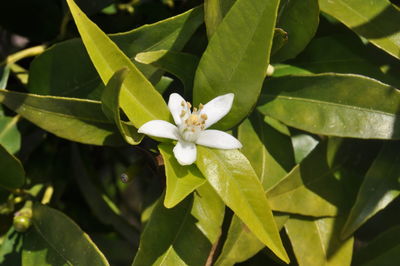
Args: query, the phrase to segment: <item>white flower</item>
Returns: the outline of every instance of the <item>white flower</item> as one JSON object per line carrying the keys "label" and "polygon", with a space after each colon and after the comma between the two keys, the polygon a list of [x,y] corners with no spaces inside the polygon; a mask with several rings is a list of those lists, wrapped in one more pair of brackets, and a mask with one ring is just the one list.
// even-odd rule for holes
{"label": "white flower", "polygon": [[191,104],[187,102],[177,93],[172,93],[169,98],[168,106],[175,122],[176,126],[168,122],[161,120],[153,120],[146,123],[139,128],[137,132],[156,137],[167,138],[177,140],[177,143],[173,150],[175,156],[178,162],[182,165],[189,165],[196,161],[197,153],[196,144],[219,149],[236,149],[242,147],[241,143],[234,137],[222,131],[216,130],[205,130],[217,122],[229,112],[232,106],[234,95],[235,94],[231,93],[216,97],[205,105],[200,104],[199,108],[194,108],[191,111]]}

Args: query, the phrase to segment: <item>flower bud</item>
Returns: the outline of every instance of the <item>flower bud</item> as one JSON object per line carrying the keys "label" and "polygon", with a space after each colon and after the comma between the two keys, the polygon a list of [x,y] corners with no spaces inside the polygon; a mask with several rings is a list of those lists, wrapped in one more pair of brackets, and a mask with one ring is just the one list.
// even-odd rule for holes
{"label": "flower bud", "polygon": [[13,225],[14,229],[18,232],[23,232],[27,231],[30,227],[32,223],[32,213],[31,209],[22,209],[22,210],[14,214]]}

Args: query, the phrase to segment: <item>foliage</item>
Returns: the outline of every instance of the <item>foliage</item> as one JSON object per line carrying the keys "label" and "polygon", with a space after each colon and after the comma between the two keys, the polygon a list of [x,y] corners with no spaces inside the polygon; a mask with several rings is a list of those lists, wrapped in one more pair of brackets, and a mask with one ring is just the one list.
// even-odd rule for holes
{"label": "foliage", "polygon": [[[171,0],[155,1],[90,0],[25,1],[4,2],[0,14],[0,265],[7,265],[317,265],[397,265],[399,261],[400,183],[400,2],[385,0]],[[190,141],[197,155],[194,165],[182,165],[176,158],[176,147],[187,145],[184,133],[173,135],[174,130],[181,130],[169,98],[173,92],[201,107],[191,113],[201,115],[202,105],[221,95],[234,94],[230,113],[212,110],[221,120],[210,127],[212,132],[236,137],[243,147],[239,149],[224,149],[222,137],[210,137],[215,145],[202,146],[200,142]],[[168,132],[147,136],[140,134],[142,126],[155,120],[174,123],[169,139],[164,138]],[[209,118],[202,116],[188,122],[199,127]]]}

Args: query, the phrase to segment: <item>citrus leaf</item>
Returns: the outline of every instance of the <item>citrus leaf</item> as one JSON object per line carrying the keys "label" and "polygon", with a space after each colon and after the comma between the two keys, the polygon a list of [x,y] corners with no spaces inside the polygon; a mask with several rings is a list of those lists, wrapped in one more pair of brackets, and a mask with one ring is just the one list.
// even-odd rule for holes
{"label": "citrus leaf", "polygon": [[17,127],[17,123],[19,120],[19,116],[10,117],[2,116],[0,114],[0,143],[9,153],[14,154],[18,151],[19,151],[21,143],[21,135]]}
{"label": "citrus leaf", "polygon": [[25,181],[25,172],[23,167],[20,161],[6,150],[1,144],[0,147],[0,170],[1,168],[0,177],[0,186],[9,189],[14,189],[19,188],[24,185]]}
{"label": "citrus leaf", "polygon": [[206,26],[207,34],[208,38],[212,38],[211,37],[216,30],[219,24],[220,24],[224,17],[236,0],[205,0],[204,3],[204,19]]}

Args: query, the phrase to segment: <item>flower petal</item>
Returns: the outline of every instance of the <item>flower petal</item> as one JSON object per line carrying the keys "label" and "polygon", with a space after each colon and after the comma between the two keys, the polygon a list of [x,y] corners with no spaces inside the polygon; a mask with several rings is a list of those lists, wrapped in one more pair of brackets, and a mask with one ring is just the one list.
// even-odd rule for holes
{"label": "flower petal", "polygon": [[222,118],[229,112],[232,106],[234,95],[233,93],[227,93],[229,94],[222,95],[215,98],[206,104],[204,106],[202,110],[201,109],[201,114],[205,114],[207,115],[207,119],[205,122],[205,128],[207,128],[219,121]]}
{"label": "flower petal", "polygon": [[173,151],[176,158],[180,165],[190,165],[196,161],[197,155],[197,151],[196,146],[194,143],[182,141],[178,141],[178,142],[174,148]]}
{"label": "flower petal", "polygon": [[224,149],[237,149],[242,147],[242,144],[234,137],[229,134],[222,131],[216,130],[206,130],[201,132],[199,137],[196,142],[197,144],[213,148]]}
{"label": "flower petal", "polygon": [[139,128],[138,131],[140,133],[155,137],[167,138],[169,139],[178,140],[179,134],[178,130],[176,126],[168,122],[161,120],[153,120],[146,123]]}
{"label": "flower petal", "polygon": [[[178,94],[176,93],[172,93],[169,98],[168,105],[170,111],[172,115],[176,125],[179,126],[182,122],[181,114],[183,109],[186,113],[188,110],[185,99]],[[186,105],[182,106],[182,102],[186,103],[184,104]]]}

